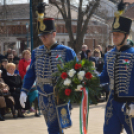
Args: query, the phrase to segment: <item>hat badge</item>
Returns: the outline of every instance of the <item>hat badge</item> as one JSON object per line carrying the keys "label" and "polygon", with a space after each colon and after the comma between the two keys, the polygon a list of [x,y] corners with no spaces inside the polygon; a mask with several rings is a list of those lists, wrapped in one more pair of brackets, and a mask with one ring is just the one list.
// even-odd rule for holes
{"label": "hat badge", "polygon": [[116,19],[114,25],[114,29],[116,29],[120,27],[119,19],[120,17],[120,13],[119,12],[115,12],[115,15]]}
{"label": "hat badge", "polygon": [[44,17],[44,13],[38,13],[37,11],[38,17],[38,21],[40,22],[40,26],[39,27],[40,31],[44,31],[46,29],[46,25],[43,23]]}
{"label": "hat badge", "polygon": [[46,25],[42,23],[44,22],[42,21],[40,21],[40,27],[39,27],[41,31],[44,31],[46,29]]}

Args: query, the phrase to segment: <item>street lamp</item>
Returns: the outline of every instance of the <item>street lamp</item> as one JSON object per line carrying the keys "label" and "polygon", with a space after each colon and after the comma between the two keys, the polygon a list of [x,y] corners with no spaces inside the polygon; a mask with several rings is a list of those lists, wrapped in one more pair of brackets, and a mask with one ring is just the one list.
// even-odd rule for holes
{"label": "street lamp", "polygon": [[28,37],[29,30],[29,24],[27,22],[26,24],[27,36],[27,49],[29,46],[28,38],[29,36]]}

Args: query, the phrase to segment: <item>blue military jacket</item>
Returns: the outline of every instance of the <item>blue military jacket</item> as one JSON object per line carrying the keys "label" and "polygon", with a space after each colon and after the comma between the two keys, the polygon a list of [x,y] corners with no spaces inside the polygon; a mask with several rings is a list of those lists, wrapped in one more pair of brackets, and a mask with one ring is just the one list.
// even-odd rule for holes
{"label": "blue military jacket", "polygon": [[66,46],[58,44],[54,44],[49,51],[44,45],[40,46],[34,50],[33,50],[32,54],[32,58],[29,70],[27,71],[24,82],[23,87],[21,91],[23,91],[27,93],[31,88],[35,80],[36,80],[37,84],[37,88],[40,95],[49,95],[53,94],[53,78],[52,74],[57,71],[57,64],[60,64],[62,67],[62,63],[60,61],[56,60],[57,55],[59,55],[62,57],[63,61],[63,62],[67,62],[74,59],[76,56],[75,52],[70,48]]}
{"label": "blue military jacket", "polygon": [[100,82],[103,83],[108,83],[111,85],[109,86],[111,91],[114,96],[114,99],[117,101],[122,102],[131,101],[129,102],[134,101],[134,48],[128,45],[124,45],[120,50],[119,52],[116,48],[116,47],[110,51],[111,52],[106,53],[105,58],[104,57],[105,62],[102,73],[101,74],[99,77],[100,77]]}

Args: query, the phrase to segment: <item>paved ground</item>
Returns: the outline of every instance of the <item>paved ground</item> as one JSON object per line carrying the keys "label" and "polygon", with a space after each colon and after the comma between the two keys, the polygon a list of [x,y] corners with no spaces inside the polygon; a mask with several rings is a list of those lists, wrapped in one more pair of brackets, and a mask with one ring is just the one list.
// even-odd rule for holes
{"label": "paved ground", "polygon": [[[6,121],[2,122],[0,122],[0,134],[47,134],[47,128],[45,124],[45,122],[43,116],[42,116],[38,118],[33,116],[33,113],[26,115],[25,119],[19,119],[13,120],[11,115],[7,115],[6,118],[7,118]],[[103,134],[103,130],[104,116],[104,111],[106,103],[101,103],[96,106],[96,105],[90,105],[89,116],[88,133],[89,134]],[[79,106],[74,105],[73,107],[74,107],[72,111],[72,116],[73,125],[71,128],[64,130],[65,134],[80,134],[79,127]]]}

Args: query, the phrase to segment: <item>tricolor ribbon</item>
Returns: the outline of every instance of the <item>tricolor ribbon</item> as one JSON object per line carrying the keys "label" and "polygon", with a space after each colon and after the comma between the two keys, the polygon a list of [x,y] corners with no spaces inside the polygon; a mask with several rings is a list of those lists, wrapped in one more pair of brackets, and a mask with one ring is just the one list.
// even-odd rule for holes
{"label": "tricolor ribbon", "polygon": [[57,55],[56,58],[56,60],[61,62],[64,67],[64,63],[61,55]]}
{"label": "tricolor ribbon", "polygon": [[88,124],[88,120],[89,106],[89,101],[88,92],[89,94],[88,88],[82,88],[82,97],[80,107],[80,128],[81,134],[87,134]]}
{"label": "tricolor ribbon", "polygon": [[64,61],[62,59],[62,56],[61,55],[57,55],[56,58],[56,60],[60,61]]}
{"label": "tricolor ribbon", "polygon": [[123,62],[125,64],[125,68],[127,71],[127,68],[130,62],[128,59],[124,59]]}

